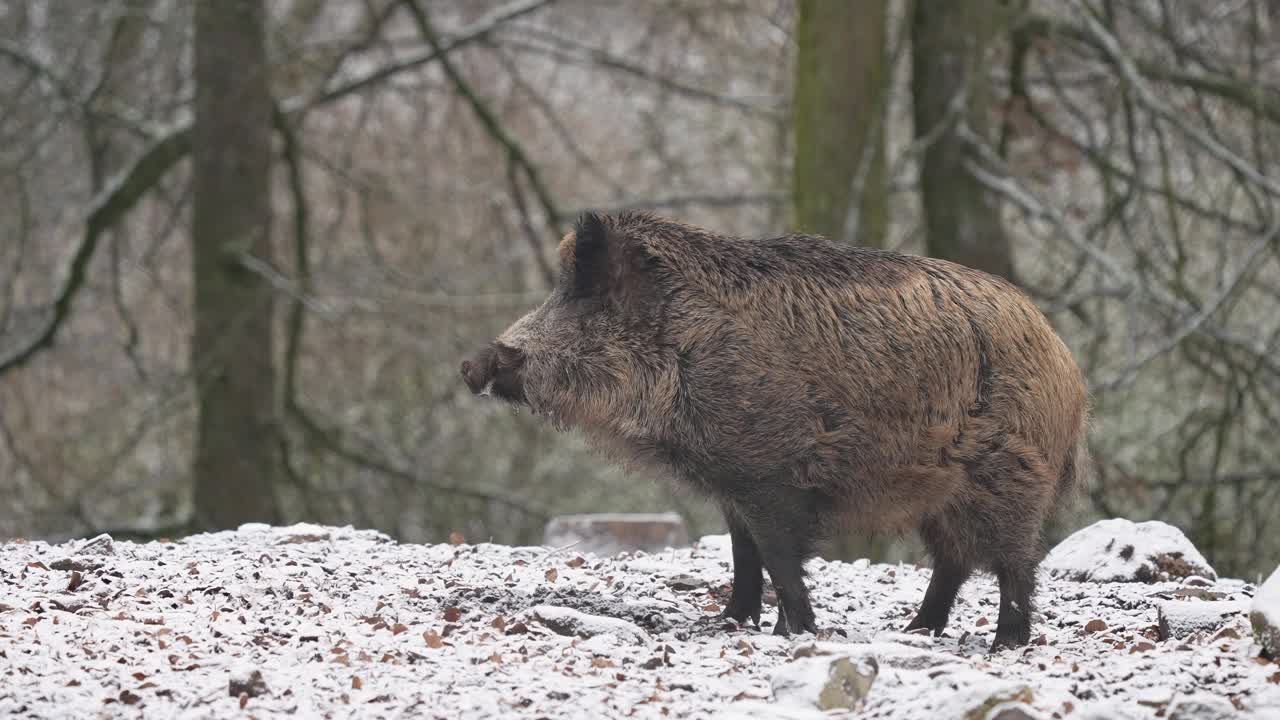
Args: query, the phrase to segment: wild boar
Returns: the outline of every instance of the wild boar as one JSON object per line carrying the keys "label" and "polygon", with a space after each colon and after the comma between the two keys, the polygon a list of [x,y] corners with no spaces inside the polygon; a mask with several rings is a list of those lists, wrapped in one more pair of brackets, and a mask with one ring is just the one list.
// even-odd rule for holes
{"label": "wild boar", "polygon": [[733,238],[644,213],[584,214],[559,245],[559,280],[543,304],[520,319],[460,369],[471,390],[526,407],[564,428],[575,428],[622,461],[654,465],[702,492],[722,509],[732,540],[733,586],[723,617],[759,623],[764,568],[780,599],[775,633],[817,631],[802,567],[821,541],[841,531],[899,534],[917,531],[933,558],[932,578],[911,628],[942,633],[958,590],[976,569],[992,571],[998,580],[1001,606],[992,650],[1027,644],[1037,567],[1044,554],[1042,526],[1086,480],[1087,391],[1070,351],[1030,299],[1007,281],[951,262],[835,243],[819,237],[795,235],[765,239]]}

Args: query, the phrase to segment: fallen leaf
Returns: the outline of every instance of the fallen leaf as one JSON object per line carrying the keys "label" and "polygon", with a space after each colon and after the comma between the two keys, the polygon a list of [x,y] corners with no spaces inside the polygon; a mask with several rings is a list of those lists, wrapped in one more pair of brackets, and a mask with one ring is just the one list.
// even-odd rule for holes
{"label": "fallen leaf", "polygon": [[546,580],[551,582],[555,582],[558,576],[557,570],[554,567],[546,571],[545,576]]}
{"label": "fallen leaf", "polygon": [[83,574],[77,570],[72,572],[66,589],[67,592],[75,592],[83,583]]}
{"label": "fallen leaf", "polygon": [[975,624],[977,627],[981,627],[985,626],[989,624],[989,620],[985,617],[980,617]]}
{"label": "fallen leaf", "polygon": [[459,607],[450,607],[445,610],[443,615],[445,622],[455,622],[459,621],[463,612]]}
{"label": "fallen leaf", "polygon": [[405,632],[409,629],[405,624],[397,623],[391,627],[393,635],[398,635]]}
{"label": "fallen leaf", "polygon": [[710,603],[703,606],[702,610],[709,613],[718,613],[722,611],[721,606],[715,603]]}
{"label": "fallen leaf", "polygon": [[507,626],[506,619],[499,615],[490,623],[492,627],[500,631],[504,631]]}
{"label": "fallen leaf", "polygon": [[126,689],[121,691],[119,695],[119,700],[126,705],[133,705],[139,702],[142,698],[138,695],[133,693]]}
{"label": "fallen leaf", "polygon": [[523,634],[528,632],[529,630],[526,624],[522,622],[517,622],[506,629],[505,634],[508,635]]}
{"label": "fallen leaf", "polygon": [[568,567],[572,568],[576,568],[580,567],[586,563],[585,557],[577,556],[570,560],[566,563]]}
{"label": "fallen leaf", "polygon": [[594,656],[592,662],[593,667],[600,668],[606,668],[615,667],[615,664],[609,659],[603,656]]}
{"label": "fallen leaf", "polygon": [[1100,619],[1095,619],[1090,621],[1085,625],[1084,630],[1090,633],[1095,633],[1107,630],[1107,624]]}
{"label": "fallen leaf", "polygon": [[358,676],[352,676],[351,686],[353,690],[358,690],[362,689],[363,685],[362,679]]}
{"label": "fallen leaf", "polygon": [[429,630],[424,633],[424,638],[428,647],[435,649],[443,647],[443,641],[439,635],[435,630]]}

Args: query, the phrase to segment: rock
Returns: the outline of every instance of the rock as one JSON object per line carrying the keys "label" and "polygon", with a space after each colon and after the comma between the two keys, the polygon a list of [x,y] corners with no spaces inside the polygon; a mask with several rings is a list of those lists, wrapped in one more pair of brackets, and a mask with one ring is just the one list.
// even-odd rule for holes
{"label": "rock", "polygon": [[878,673],[879,667],[874,655],[864,655],[856,658],[848,655],[816,655],[793,660],[773,675],[771,685],[775,702],[785,705],[813,708],[824,711],[835,709],[857,709],[868,693]]}
{"label": "rock", "polygon": [[1264,654],[1273,659],[1280,659],[1280,567],[1278,567],[1255,593],[1250,610],[1250,619],[1256,640],[1263,648]]}
{"label": "rock", "polygon": [[1167,720],[1229,720],[1238,717],[1239,712],[1231,702],[1225,698],[1206,693],[1197,693],[1192,695],[1182,696],[1174,699],[1168,708],[1166,716]]}
{"label": "rock", "polygon": [[587,614],[569,608],[545,605],[532,607],[528,612],[530,617],[560,635],[590,638],[604,634],[612,634],[621,641],[634,644],[648,644],[649,636],[642,628],[630,622],[615,618]]}
{"label": "rock", "polygon": [[589,514],[557,516],[549,521],[544,532],[544,545],[556,547],[571,545],[577,550],[604,556],[626,551],[658,552],[670,547],[681,547],[689,544],[688,533],[680,516],[674,512],[653,514]]}
{"label": "rock", "polygon": [[911,647],[897,642],[878,640],[874,642],[853,642],[843,643],[820,641],[811,641],[796,645],[792,652],[792,657],[796,659],[819,656],[875,657],[878,667],[888,667],[901,670],[928,670],[957,663],[957,657],[949,654]]}
{"label": "rock", "polygon": [[[982,688],[985,698],[979,699],[975,702],[971,700],[965,703],[968,708],[962,716],[967,720],[994,720],[999,717],[996,713],[1004,711],[1012,711],[1012,707],[1027,707],[1032,701],[1032,691],[1028,686],[1008,682],[1002,686],[993,684]],[[1006,715],[999,720],[1013,720],[1023,716],[1013,715]],[[1039,719],[1038,715],[1026,715],[1026,717]],[[1028,712],[1035,712],[1029,708]]]}
{"label": "rock", "polygon": [[1099,521],[1069,536],[1052,549],[1041,566],[1053,577],[1085,582],[1154,582],[1194,576],[1216,580],[1217,576],[1206,560],[1180,530],[1173,526],[1159,521],[1136,523],[1118,518]]}
{"label": "rock", "polygon": [[667,586],[678,591],[692,591],[706,586],[706,581],[693,575],[683,574],[670,577],[666,581]]}
{"label": "rock", "polygon": [[77,549],[77,553],[83,555],[109,556],[114,554],[114,543],[112,537],[108,534],[103,533],[87,541]]}
{"label": "rock", "polygon": [[247,672],[243,671],[229,680],[229,695],[236,698],[245,695],[251,698],[267,694],[269,691],[261,672],[257,668]]}
{"label": "rock", "polygon": [[1019,702],[1001,703],[990,710],[986,716],[985,720],[1044,720],[1046,716],[1025,703]]}
{"label": "rock", "polygon": [[1181,601],[1161,601],[1157,605],[1159,639],[1164,640],[1182,638],[1198,631],[1214,632],[1246,611],[1247,605],[1242,601],[1197,601],[1191,600]]}

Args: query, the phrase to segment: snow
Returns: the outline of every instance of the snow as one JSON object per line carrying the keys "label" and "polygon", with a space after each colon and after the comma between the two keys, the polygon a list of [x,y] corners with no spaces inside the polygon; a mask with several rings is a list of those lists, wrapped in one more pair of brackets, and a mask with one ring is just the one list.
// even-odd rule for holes
{"label": "snow", "polygon": [[[1186,698],[1216,697],[1237,707],[1239,717],[1268,717],[1267,708],[1280,708],[1280,665],[1262,660],[1243,612],[1225,619],[1222,631],[1161,642],[1156,639],[1159,603],[1249,602],[1253,587],[1236,579],[1099,584],[1043,577],[1029,648],[988,654],[999,603],[992,578],[979,575],[963,589],[947,632],[939,638],[902,633],[929,581],[928,569],[904,565],[811,561],[809,582],[821,633],[786,639],[769,634],[777,609],[768,604],[760,630],[715,619],[727,597],[732,574],[728,542],[705,537],[692,548],[602,558],[536,546],[399,544],[376,532],[314,525],[249,527],[145,545],[107,539],[58,545],[17,540],[0,546],[0,717],[159,717],[508,718],[816,718],[834,715],[777,701],[773,680],[821,654],[877,661],[878,673],[856,718],[968,718],[1019,706],[1031,717],[1161,718]],[[678,576],[700,578],[704,583],[680,591],[667,583]],[[1097,619],[1106,630],[1085,631]]]}
{"label": "snow", "polygon": [[1134,522],[1120,518],[1099,521],[1071,535],[1052,549],[1042,566],[1050,575],[1080,581],[1103,582],[1148,582],[1153,579],[1168,579],[1193,575],[1212,580],[1216,574],[1205,559],[1178,528],[1160,521]]}
{"label": "snow", "polygon": [[585,614],[569,608],[541,605],[529,609],[527,614],[561,635],[574,636],[585,638],[606,638],[611,636],[628,643],[644,645],[648,645],[648,635],[643,629],[631,622],[614,618]]}
{"label": "snow", "polygon": [[1158,606],[1159,620],[1163,634],[1171,638],[1182,638],[1200,630],[1212,632],[1225,625],[1234,617],[1243,617],[1248,609],[1248,602],[1242,601],[1169,600],[1160,602]]}
{"label": "snow", "polygon": [[1280,657],[1280,567],[1278,567],[1257,591],[1250,609],[1251,624],[1258,639],[1273,657]]}
{"label": "snow", "polygon": [[856,656],[839,654],[811,656],[796,659],[774,674],[771,683],[771,690],[774,700],[780,704],[820,709],[849,708],[857,707],[872,685],[878,672],[878,664],[874,656],[867,654]]}

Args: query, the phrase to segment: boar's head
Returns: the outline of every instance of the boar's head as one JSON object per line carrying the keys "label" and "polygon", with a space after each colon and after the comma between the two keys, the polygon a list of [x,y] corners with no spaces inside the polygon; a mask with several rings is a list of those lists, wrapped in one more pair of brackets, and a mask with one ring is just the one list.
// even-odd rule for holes
{"label": "boar's head", "polygon": [[641,394],[649,396],[665,365],[660,341],[665,300],[652,263],[625,220],[588,213],[579,218],[574,229],[559,245],[559,277],[548,298],[460,366],[462,375],[473,394],[493,396],[550,418],[561,428],[606,424],[625,433],[629,416],[633,424],[653,412],[639,407]]}

